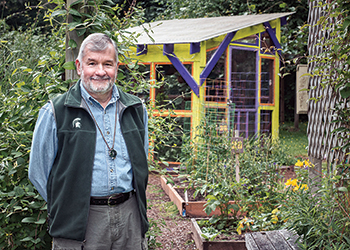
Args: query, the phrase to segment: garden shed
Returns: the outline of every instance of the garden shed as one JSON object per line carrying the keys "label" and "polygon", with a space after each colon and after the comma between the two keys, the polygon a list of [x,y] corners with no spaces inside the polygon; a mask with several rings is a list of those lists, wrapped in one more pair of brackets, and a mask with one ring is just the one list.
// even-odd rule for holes
{"label": "garden shed", "polygon": [[[149,73],[150,80],[163,80],[166,84],[159,88],[151,88],[149,94],[150,101],[173,109],[172,116],[179,117],[178,121],[183,125],[184,130],[191,131],[199,125],[202,118],[206,116],[217,124],[218,130],[222,131],[237,130],[242,137],[248,137],[258,133],[270,133],[275,139],[278,135],[279,125],[279,71],[281,47],[280,41],[281,33],[281,26],[285,25],[287,17],[294,13],[284,13],[232,16],[190,19],[181,19],[158,21],[131,28],[127,30],[136,37],[137,46],[133,48],[131,57],[142,63],[142,70]],[[168,112],[160,110],[153,115],[168,116]]]}

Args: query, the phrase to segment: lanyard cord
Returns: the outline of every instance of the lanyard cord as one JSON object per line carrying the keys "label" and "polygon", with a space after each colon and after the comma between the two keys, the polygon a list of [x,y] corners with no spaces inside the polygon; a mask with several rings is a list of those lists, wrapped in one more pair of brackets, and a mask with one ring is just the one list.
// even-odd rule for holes
{"label": "lanyard cord", "polygon": [[117,155],[117,151],[114,148],[115,139],[116,135],[117,113],[118,113],[119,106],[119,102],[117,101],[115,117],[114,131],[113,140],[112,148],[109,146],[104,136],[102,131],[99,126],[95,118],[92,113],[91,109],[90,109],[88,104],[86,100],[82,96],[82,98],[84,102],[87,107],[89,113],[93,119],[93,120],[101,135],[103,139],[109,150],[109,156],[113,159],[115,159]]}

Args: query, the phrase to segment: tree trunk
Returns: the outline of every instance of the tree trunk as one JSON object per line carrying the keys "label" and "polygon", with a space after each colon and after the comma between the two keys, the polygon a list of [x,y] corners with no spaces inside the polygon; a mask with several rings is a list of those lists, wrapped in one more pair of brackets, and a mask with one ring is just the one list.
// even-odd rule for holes
{"label": "tree trunk", "polygon": [[[78,36],[75,30],[71,31],[70,32],[67,28],[66,33],[66,55],[65,60],[66,62],[75,61],[78,55],[79,51],[79,49],[84,38],[83,36],[79,37]],[[79,75],[77,74],[76,70],[65,70],[65,79],[68,80],[72,80],[79,79]],[[69,47],[68,43],[71,39],[75,41],[77,43],[77,47],[73,49]],[[67,0],[67,6],[69,6],[73,3],[77,1],[78,0]],[[71,15],[68,15],[67,22],[68,23],[72,23],[73,19]]]}

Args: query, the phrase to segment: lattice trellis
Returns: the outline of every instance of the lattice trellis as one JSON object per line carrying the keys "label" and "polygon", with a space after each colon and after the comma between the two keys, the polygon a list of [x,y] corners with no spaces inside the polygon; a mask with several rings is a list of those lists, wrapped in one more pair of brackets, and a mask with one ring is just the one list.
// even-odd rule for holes
{"label": "lattice trellis", "polygon": [[[309,94],[309,98],[316,98],[323,97],[318,101],[309,100],[308,111],[309,122],[308,125],[308,134],[309,146],[308,155],[320,161],[326,159],[329,166],[341,162],[346,156],[344,152],[337,150],[331,150],[336,146],[341,145],[342,141],[338,139],[336,134],[330,132],[339,126],[340,124],[332,123],[335,104],[342,100],[342,99],[338,91],[335,91],[332,87],[328,86],[324,88],[320,84],[322,80],[320,76],[310,78],[309,86],[310,90]],[[310,25],[309,31],[308,50],[311,57],[320,55],[323,48],[317,44],[319,43],[321,38],[328,38],[332,29],[326,30],[319,25],[315,26],[319,19],[324,15],[325,8],[317,7],[319,1],[309,1],[309,19],[308,21]],[[312,73],[319,66],[314,62],[310,62],[308,66],[308,72]],[[328,76],[332,78],[336,76]]]}

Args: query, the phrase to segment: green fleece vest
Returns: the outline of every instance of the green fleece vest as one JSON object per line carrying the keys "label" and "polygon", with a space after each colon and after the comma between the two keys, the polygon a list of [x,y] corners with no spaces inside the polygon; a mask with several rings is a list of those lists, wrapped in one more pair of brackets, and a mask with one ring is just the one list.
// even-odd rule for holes
{"label": "green fleece vest", "polygon": [[[81,241],[85,240],[85,234],[88,220],[93,166],[96,141],[96,127],[92,118],[83,106],[80,87],[80,80],[66,92],[52,100],[57,127],[58,145],[58,152],[48,179],[47,189],[48,199],[49,232],[52,237],[64,238]],[[142,236],[146,233],[149,227],[146,212],[147,207],[146,202],[146,190],[148,178],[148,172],[147,157],[144,150],[144,136],[143,107],[140,99],[132,95],[122,92],[119,88],[120,102],[119,121],[122,132],[128,151],[133,171],[133,184],[135,189],[141,218]]]}

